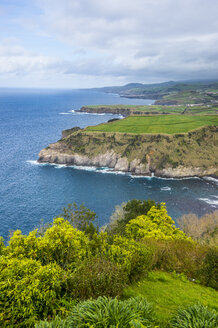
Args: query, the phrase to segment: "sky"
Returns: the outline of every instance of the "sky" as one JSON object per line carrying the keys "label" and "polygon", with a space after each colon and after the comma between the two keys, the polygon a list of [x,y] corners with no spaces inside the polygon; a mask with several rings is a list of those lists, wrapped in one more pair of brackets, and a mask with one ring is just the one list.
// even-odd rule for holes
{"label": "sky", "polygon": [[0,87],[74,88],[85,88],[115,85],[121,85],[132,82],[150,83],[167,81],[171,80],[218,79],[218,0],[212,0],[0,0]]}

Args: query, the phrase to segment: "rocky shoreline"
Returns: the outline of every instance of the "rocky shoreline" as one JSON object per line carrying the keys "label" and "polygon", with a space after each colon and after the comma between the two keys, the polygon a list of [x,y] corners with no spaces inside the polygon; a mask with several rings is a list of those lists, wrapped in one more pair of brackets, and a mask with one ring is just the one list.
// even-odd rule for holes
{"label": "rocky shoreline", "polygon": [[[107,167],[116,171],[128,172],[135,175],[141,175],[162,177],[167,178],[202,177],[207,176],[217,177],[217,167],[214,155],[217,149],[213,133],[218,129],[214,127],[206,127],[188,134],[171,136],[163,135],[144,135],[136,136],[125,134],[86,133],[85,130],[77,129],[63,134],[63,138],[59,141],[50,145],[46,148],[40,151],[38,161],[40,163],[50,163],[70,165],[84,166]],[[183,158],[179,161],[180,155],[175,158],[175,153],[181,151]],[[211,145],[211,151],[207,150]],[[188,151],[192,151],[190,157]]]}
{"label": "rocky shoreline", "polygon": [[185,168],[181,166],[176,168],[166,168],[162,170],[151,168],[147,165],[143,165],[140,161],[136,159],[129,163],[127,158],[122,158],[113,152],[104,154],[91,158],[87,156],[82,156],[78,154],[71,155],[66,153],[58,152],[56,146],[54,147],[51,143],[49,151],[44,149],[39,154],[38,163],[63,164],[69,166],[73,165],[86,167],[88,166],[92,167],[93,166],[97,168],[106,167],[115,171],[119,172],[123,172],[130,173],[137,176],[152,176],[166,178],[178,178],[197,177],[201,177],[210,176],[216,178],[215,171],[212,167],[212,169],[203,170],[197,167],[187,167]]}
{"label": "rocky shoreline", "polygon": [[166,114],[170,114],[164,111],[162,112],[152,111],[143,111],[137,110],[137,105],[136,108],[127,108],[125,107],[117,108],[106,106],[91,107],[87,106],[84,106],[79,109],[80,110],[74,110],[77,112],[89,113],[94,114],[92,113],[101,114],[106,114],[121,115],[124,117],[126,117],[133,114],[136,115],[151,115]]}

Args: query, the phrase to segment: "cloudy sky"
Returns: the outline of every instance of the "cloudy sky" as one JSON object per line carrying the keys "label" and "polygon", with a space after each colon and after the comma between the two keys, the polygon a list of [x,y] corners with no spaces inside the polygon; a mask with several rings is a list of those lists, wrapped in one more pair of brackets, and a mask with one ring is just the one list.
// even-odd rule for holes
{"label": "cloudy sky", "polygon": [[120,85],[131,82],[141,82],[146,83],[173,80],[198,79],[210,79],[218,78],[218,0],[213,0],[0,0],[0,87],[40,87],[75,88],[111,85]]}

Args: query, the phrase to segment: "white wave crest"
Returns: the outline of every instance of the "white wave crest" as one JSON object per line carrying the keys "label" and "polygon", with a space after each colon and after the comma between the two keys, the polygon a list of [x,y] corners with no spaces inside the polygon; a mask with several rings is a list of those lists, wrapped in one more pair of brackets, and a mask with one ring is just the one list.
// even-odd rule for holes
{"label": "white wave crest", "polygon": [[[204,198],[199,198],[199,200],[206,202],[208,204],[213,206],[214,207],[218,206],[218,199]],[[214,197],[216,198],[216,196],[211,196]]]}
{"label": "white wave crest", "polygon": [[160,190],[165,191],[170,191],[172,188],[168,186],[160,188]]}
{"label": "white wave crest", "polygon": [[214,182],[214,183],[218,184],[218,179],[211,177],[205,177],[204,179],[210,182]]}
{"label": "white wave crest", "polygon": [[[50,163],[40,163],[36,160],[29,160],[25,161],[29,164],[34,165],[44,166],[51,165]],[[54,163],[53,165],[55,165]]]}
{"label": "white wave crest", "polygon": [[[130,172],[116,171],[114,169],[107,167],[84,166],[72,165],[61,164],[53,163],[39,163],[38,161],[34,160],[27,160],[26,162],[33,165],[45,166],[48,165],[53,166],[56,168],[71,168],[79,170],[91,171],[100,173],[105,174],[125,175],[129,176],[134,179],[145,179],[149,180],[153,179],[170,180],[179,180],[198,179],[202,179],[198,177],[177,178],[166,178],[153,176],[141,175],[134,175]],[[169,191],[173,189],[168,186],[164,187],[160,189],[164,191]],[[204,198],[200,198],[199,200],[207,201],[206,200],[208,199]],[[215,203],[213,202],[218,202],[217,200],[207,200]],[[183,189],[189,189],[188,187],[184,187]],[[218,196],[214,196],[212,197],[217,197],[218,199]]]}

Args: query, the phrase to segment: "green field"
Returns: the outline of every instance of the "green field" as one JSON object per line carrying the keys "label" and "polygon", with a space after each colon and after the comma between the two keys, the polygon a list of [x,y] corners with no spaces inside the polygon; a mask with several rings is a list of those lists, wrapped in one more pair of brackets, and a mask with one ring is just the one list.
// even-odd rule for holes
{"label": "green field", "polygon": [[217,299],[218,293],[214,289],[196,284],[187,280],[183,275],[179,276],[175,274],[171,274],[164,272],[150,272],[147,278],[125,289],[124,293],[124,297],[131,297],[140,295],[147,298],[147,300],[153,304],[157,314],[157,318],[161,328],[168,326],[167,323],[173,314],[180,308],[185,308],[198,302],[211,308],[218,310]]}
{"label": "green field", "polygon": [[214,115],[195,116],[173,115],[159,115],[157,116],[131,116],[124,119],[108,123],[101,124],[96,126],[90,126],[85,129],[86,132],[90,131],[95,132],[118,132],[125,133],[146,134],[161,133],[166,134],[185,133],[198,128],[205,126],[211,126],[218,125],[218,116]]}

